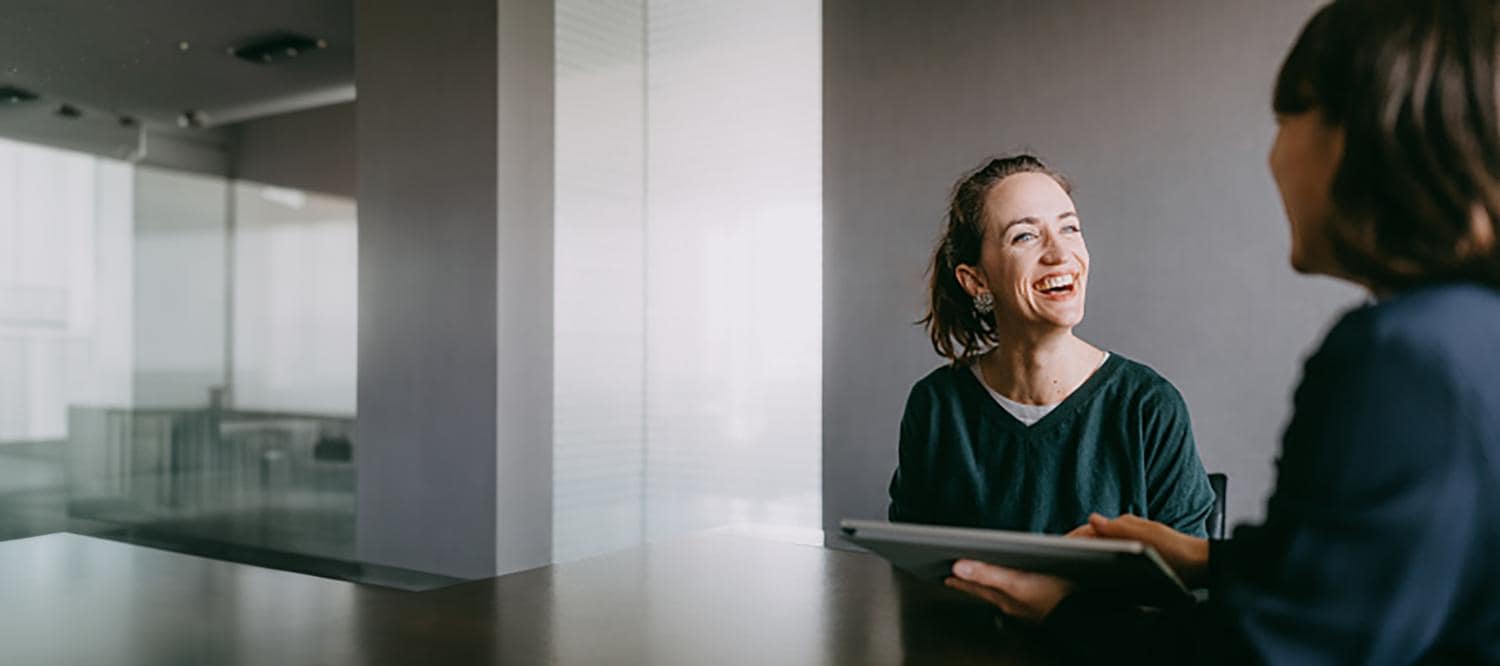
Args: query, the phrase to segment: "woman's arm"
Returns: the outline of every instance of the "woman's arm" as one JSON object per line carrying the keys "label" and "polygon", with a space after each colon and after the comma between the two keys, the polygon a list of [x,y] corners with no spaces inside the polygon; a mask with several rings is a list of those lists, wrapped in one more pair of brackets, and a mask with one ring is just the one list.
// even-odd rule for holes
{"label": "woman's arm", "polygon": [[1144,405],[1145,412],[1142,416],[1145,453],[1145,471],[1148,518],[1167,525],[1181,533],[1197,537],[1207,537],[1206,523],[1215,502],[1215,496],[1197,451],[1188,409],[1179,392],[1163,379],[1160,387],[1150,393]]}

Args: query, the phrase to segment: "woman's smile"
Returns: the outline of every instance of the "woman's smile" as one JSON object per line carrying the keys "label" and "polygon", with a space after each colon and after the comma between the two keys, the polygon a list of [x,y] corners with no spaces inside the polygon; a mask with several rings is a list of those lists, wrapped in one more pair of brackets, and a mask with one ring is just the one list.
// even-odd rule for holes
{"label": "woman's smile", "polygon": [[1069,300],[1077,296],[1081,285],[1080,274],[1074,271],[1067,272],[1056,272],[1050,273],[1035,281],[1032,285],[1032,289],[1042,298],[1057,301]]}

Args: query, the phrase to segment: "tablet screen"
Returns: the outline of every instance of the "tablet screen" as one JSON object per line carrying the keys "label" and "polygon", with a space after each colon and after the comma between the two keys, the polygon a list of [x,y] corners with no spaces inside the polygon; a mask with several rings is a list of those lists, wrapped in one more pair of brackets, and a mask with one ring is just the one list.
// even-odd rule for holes
{"label": "tablet screen", "polygon": [[882,556],[898,568],[922,578],[940,581],[950,575],[952,563],[958,559],[972,559],[1010,568],[1053,575],[1068,579],[1081,588],[1109,591],[1132,603],[1150,606],[1167,606],[1191,601],[1193,596],[1154,550],[1138,541],[1074,538],[997,530],[946,527],[877,521],[843,520],[840,525],[847,539]]}

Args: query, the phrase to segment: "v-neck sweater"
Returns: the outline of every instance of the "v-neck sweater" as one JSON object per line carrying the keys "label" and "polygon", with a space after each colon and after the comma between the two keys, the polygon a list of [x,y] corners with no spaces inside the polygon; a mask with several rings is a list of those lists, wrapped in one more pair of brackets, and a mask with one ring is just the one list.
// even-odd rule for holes
{"label": "v-neck sweater", "polygon": [[[1028,404],[1012,400],[985,384],[981,367],[976,363],[968,365],[971,371],[990,395],[997,403],[1019,421],[1028,426],[1035,424],[1058,406],[1060,402],[1040,405]],[[1097,371],[1112,354],[1104,351],[1105,357],[1093,371]]]}
{"label": "v-neck sweater", "polygon": [[891,482],[889,517],[895,521],[1060,534],[1084,523],[1091,512],[1112,516],[1128,513],[1168,524],[1183,533],[1202,536],[1215,497],[1197,452],[1186,406],[1178,390],[1152,369],[1114,352],[1099,369],[1043,418],[1028,427],[1000,406],[966,366],[946,365],[935,370],[912,387],[901,423],[898,467]]}

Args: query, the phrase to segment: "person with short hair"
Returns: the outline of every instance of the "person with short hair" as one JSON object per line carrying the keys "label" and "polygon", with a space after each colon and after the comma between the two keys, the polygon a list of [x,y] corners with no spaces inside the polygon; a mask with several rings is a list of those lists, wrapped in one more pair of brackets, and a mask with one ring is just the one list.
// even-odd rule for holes
{"label": "person with short hair", "polygon": [[1064,648],[1086,658],[1128,662],[1327,664],[1500,663],[1500,253],[1495,242],[1500,206],[1500,4],[1493,0],[1335,0],[1313,16],[1283,64],[1272,103],[1280,128],[1268,160],[1292,228],[1291,264],[1300,272],[1333,276],[1367,288],[1376,300],[1344,314],[1306,363],[1283,440],[1276,482],[1262,525],[1237,528],[1231,540],[1211,543],[1138,516],[1094,517],[1079,531],[1086,536],[1133,539],[1153,546],[1185,578],[1210,590],[1208,602],[1149,614],[1057,579],[969,561],[956,562],[949,584],[992,602],[1010,616],[1036,622]]}

